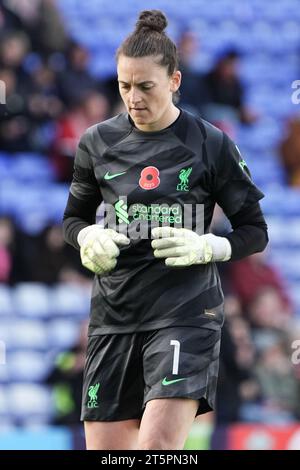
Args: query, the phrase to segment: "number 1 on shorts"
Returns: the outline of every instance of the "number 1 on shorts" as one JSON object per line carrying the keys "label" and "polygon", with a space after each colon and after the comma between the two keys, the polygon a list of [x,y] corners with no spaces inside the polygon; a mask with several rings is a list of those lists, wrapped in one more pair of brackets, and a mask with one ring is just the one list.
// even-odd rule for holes
{"label": "number 1 on shorts", "polygon": [[173,366],[172,373],[174,375],[178,375],[179,362],[180,346],[180,342],[177,340],[171,340],[170,343],[171,346],[174,346]]}

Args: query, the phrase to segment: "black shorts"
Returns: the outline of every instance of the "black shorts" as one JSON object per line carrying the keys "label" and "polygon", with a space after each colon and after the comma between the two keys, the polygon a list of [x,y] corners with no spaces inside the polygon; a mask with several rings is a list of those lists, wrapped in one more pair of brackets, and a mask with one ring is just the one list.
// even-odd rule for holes
{"label": "black shorts", "polygon": [[220,339],[221,331],[202,328],[184,327],[172,327],[153,331],[128,334],[120,334],[93,336],[89,337],[84,375],[82,412],[81,419],[85,421],[116,421],[130,419],[141,419],[146,403],[150,400],[160,398],[189,398],[199,400],[199,406],[197,414],[202,414],[214,408],[219,361]]}

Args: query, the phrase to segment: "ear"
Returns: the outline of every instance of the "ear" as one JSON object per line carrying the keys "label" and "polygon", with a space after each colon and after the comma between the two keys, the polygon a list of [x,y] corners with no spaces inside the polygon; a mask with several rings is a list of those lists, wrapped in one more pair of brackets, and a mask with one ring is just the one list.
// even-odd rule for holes
{"label": "ear", "polygon": [[178,70],[172,74],[172,75],[170,79],[170,90],[173,94],[175,92],[179,89],[181,82],[181,78],[182,76],[180,71]]}

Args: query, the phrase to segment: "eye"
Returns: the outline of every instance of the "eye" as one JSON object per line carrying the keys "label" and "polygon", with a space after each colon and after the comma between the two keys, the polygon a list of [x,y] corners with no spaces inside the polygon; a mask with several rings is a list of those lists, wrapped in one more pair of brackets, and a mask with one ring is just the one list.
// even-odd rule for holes
{"label": "eye", "polygon": [[149,86],[150,85],[146,86],[148,85],[142,85],[141,88],[143,91],[146,91],[151,89],[153,87],[151,85]]}

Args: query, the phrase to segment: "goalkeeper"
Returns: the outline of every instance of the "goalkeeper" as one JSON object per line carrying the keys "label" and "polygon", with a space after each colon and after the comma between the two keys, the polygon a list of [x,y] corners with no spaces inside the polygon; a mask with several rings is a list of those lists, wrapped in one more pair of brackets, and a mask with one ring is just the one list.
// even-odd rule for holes
{"label": "goalkeeper", "polygon": [[[63,222],[65,240],[79,250],[83,265],[95,273],[92,295],[88,345],[84,376],[82,412],[88,449],[182,449],[195,416],[213,410],[217,382],[221,327],[224,321],[222,288],[215,263],[239,259],[264,249],[268,241],[267,227],[258,201],[264,196],[253,183],[246,165],[234,143],[220,130],[175,105],[181,80],[175,45],[164,32],[167,22],[165,16],[158,10],[141,12],[134,32],[122,43],[117,53],[117,62],[119,90],[127,112],[89,128],[81,138],[75,159],[74,174]],[[216,202],[220,205],[232,225],[232,231],[223,238],[208,233]],[[95,225],[96,209],[102,203],[114,208],[117,224]],[[153,204],[170,223],[152,228],[156,215]],[[197,231],[195,209],[204,207],[202,232]],[[185,204],[192,208],[189,228],[182,228]],[[149,223],[152,227],[151,237],[137,236],[138,229]],[[174,208],[174,212],[162,212],[165,206]]]}

